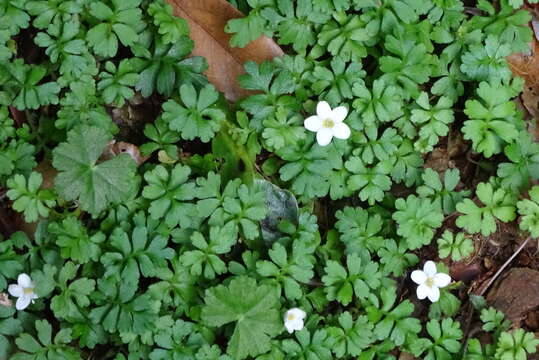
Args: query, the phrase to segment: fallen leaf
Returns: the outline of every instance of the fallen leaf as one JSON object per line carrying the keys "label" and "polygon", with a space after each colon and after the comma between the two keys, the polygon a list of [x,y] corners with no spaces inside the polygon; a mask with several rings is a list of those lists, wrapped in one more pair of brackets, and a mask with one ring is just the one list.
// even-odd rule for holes
{"label": "fallen leaf", "polygon": [[499,310],[503,312],[512,323],[517,324],[526,316],[527,312],[531,311],[539,306],[539,298],[537,295],[539,292],[539,271],[534,270],[527,268],[512,268],[502,279],[498,279],[494,288],[490,290],[487,297],[487,301]]}
{"label": "fallen leaf", "polygon": [[0,293],[0,305],[7,307],[11,307],[12,306],[12,302],[9,298],[7,294],[3,293]]}
{"label": "fallen leaf", "polygon": [[523,78],[525,81],[523,92],[521,96],[521,103],[530,115],[536,120],[529,130],[537,141],[539,138],[539,23],[536,17],[536,11],[534,7],[525,6],[524,9],[528,10],[532,16],[532,20],[529,25],[533,32],[534,36],[530,44],[530,50],[526,53],[519,53],[510,55],[506,59],[514,75]]}
{"label": "fallen leaf", "polygon": [[40,172],[43,178],[43,182],[41,188],[46,189],[53,189],[54,187],[54,180],[58,172],[52,165],[49,161],[43,160],[45,161],[40,162],[34,170],[35,171]]}
{"label": "fallen leaf", "polygon": [[539,49],[539,42],[534,38],[531,45],[529,54],[523,53],[514,54],[507,57],[508,63],[514,75],[521,77],[526,81],[522,95],[522,101],[524,106],[535,119],[539,119]]}
{"label": "fallen leaf", "polygon": [[279,230],[278,226],[282,220],[287,220],[292,224],[297,226],[299,218],[299,213],[297,200],[290,191],[282,189],[268,181],[262,179],[256,180],[256,184],[265,191],[266,197],[266,203],[268,211],[267,216],[260,222],[261,226],[262,237],[267,247],[271,247],[276,240],[285,235]]}
{"label": "fallen leaf", "polygon": [[153,104],[146,102],[144,102],[142,96],[137,92],[134,97],[127,102],[123,107],[119,108],[114,107],[110,109],[113,122],[119,127],[119,133],[114,136],[120,140],[131,143],[140,144],[148,140],[143,133],[143,130],[146,123],[152,122],[158,115]]}
{"label": "fallen leaf", "polygon": [[105,149],[102,156],[103,159],[110,159],[113,157],[122,153],[128,153],[136,163],[138,167],[143,163],[149,159],[149,156],[142,156],[138,147],[130,143],[119,141],[121,142],[116,142],[116,140],[111,140],[108,145]]}
{"label": "fallen leaf", "polygon": [[219,91],[223,92],[229,101],[234,101],[253,93],[240,87],[237,81],[237,77],[244,73],[243,64],[250,60],[259,63],[283,55],[282,49],[270,38],[263,36],[252,42],[243,48],[234,48],[229,45],[230,35],[224,32],[224,28],[229,19],[243,17],[242,13],[225,0],[168,0],[174,10],[175,15],[187,20],[190,30],[190,36],[195,44],[193,55],[202,56],[207,59],[209,67],[205,73],[210,81]]}
{"label": "fallen leaf", "polygon": [[26,114],[22,111],[18,110],[17,108],[13,106],[9,106],[9,110],[14,121],[17,127],[21,127],[25,122],[26,124]]}

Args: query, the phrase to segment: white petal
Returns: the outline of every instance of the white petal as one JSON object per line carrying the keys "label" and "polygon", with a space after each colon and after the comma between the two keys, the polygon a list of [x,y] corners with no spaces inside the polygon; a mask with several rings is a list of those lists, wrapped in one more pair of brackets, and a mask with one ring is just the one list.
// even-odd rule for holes
{"label": "white petal", "polygon": [[348,113],[348,109],[347,108],[343,106],[340,106],[332,110],[332,116],[331,118],[334,122],[339,123],[343,121],[346,117]]}
{"label": "white petal", "polygon": [[435,287],[430,288],[430,290],[427,296],[430,301],[433,302],[433,303],[438,301],[440,296],[440,292],[438,288],[434,286]]}
{"label": "white petal", "polygon": [[287,322],[285,322],[285,326],[287,330],[289,333],[293,333],[294,331],[294,329],[291,323]]}
{"label": "white petal", "polygon": [[293,320],[285,321],[285,326],[288,332],[291,333],[297,330],[299,330],[303,329],[304,325],[304,323],[302,319],[295,319]]}
{"label": "white petal", "polygon": [[424,284],[427,279],[427,275],[421,270],[415,270],[411,273],[411,277],[412,281],[419,285]]}
{"label": "white petal", "polygon": [[31,279],[27,274],[23,273],[21,273],[18,277],[18,285],[23,286],[21,287],[26,288],[33,287],[33,284]]}
{"label": "white petal", "polygon": [[348,139],[350,136],[351,132],[349,126],[342,122],[338,122],[340,123],[335,123],[335,125],[333,128],[333,134],[336,138],[341,139]]}
{"label": "white petal", "polygon": [[8,290],[9,294],[15,297],[19,297],[23,296],[24,292],[22,287],[17,284],[11,284],[10,286],[9,284]]}
{"label": "white petal", "polygon": [[296,319],[304,319],[306,316],[306,312],[299,308],[291,308],[291,309],[287,311],[287,315],[292,314],[293,314]]}
{"label": "white petal", "polygon": [[332,111],[330,105],[325,101],[320,101],[317,105],[316,111],[318,116],[323,120],[324,119],[326,119],[331,118],[332,114]]}
{"label": "white petal", "polygon": [[436,264],[432,261],[428,260],[424,265],[423,271],[425,272],[428,277],[432,277],[437,273]]}
{"label": "white petal", "polygon": [[328,145],[331,141],[333,136],[333,130],[331,129],[325,128],[321,128],[317,133],[316,137],[317,141],[320,146],[324,146]]}
{"label": "white petal", "polygon": [[429,294],[431,290],[432,289],[427,286],[428,285],[422,284],[417,287],[416,294],[418,298],[419,299],[421,300],[426,298]]}
{"label": "white petal", "polygon": [[322,127],[322,119],[316,115],[315,115],[308,117],[304,122],[304,127],[308,130],[314,132],[315,132],[319,131]]}
{"label": "white petal", "polygon": [[290,322],[290,328],[295,331],[298,331],[303,329],[304,325],[304,321],[301,319],[297,319],[295,320]]}
{"label": "white petal", "polygon": [[16,302],[16,309],[19,310],[23,310],[27,307],[28,307],[31,301],[32,300],[30,296],[21,296],[23,297],[19,297]]}
{"label": "white petal", "polygon": [[434,285],[440,288],[441,288],[445,287],[449,285],[451,281],[451,277],[447,274],[443,273],[438,273],[434,276],[433,281],[434,279]]}

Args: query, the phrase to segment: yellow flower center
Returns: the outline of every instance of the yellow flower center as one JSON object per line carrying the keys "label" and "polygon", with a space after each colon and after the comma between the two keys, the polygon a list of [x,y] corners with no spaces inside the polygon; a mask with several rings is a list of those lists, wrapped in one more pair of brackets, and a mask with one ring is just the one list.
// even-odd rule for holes
{"label": "yellow flower center", "polygon": [[322,126],[325,128],[333,128],[334,126],[334,121],[330,119],[324,119],[322,122]]}
{"label": "yellow flower center", "polygon": [[426,283],[427,286],[431,288],[434,286],[434,279],[432,277],[428,277],[425,283]]}
{"label": "yellow flower center", "polygon": [[23,288],[23,293],[26,295],[32,294],[33,292],[33,288],[29,287],[27,288]]}
{"label": "yellow flower center", "polygon": [[292,314],[288,314],[287,316],[287,320],[289,321],[293,321],[295,319],[295,315],[291,313]]}

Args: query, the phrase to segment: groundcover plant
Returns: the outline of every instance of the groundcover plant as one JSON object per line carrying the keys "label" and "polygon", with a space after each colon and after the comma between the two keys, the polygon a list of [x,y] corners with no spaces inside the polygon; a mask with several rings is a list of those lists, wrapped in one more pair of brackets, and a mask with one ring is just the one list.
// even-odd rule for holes
{"label": "groundcover plant", "polygon": [[[193,55],[196,13],[188,20],[176,16],[197,1],[131,0],[0,0],[0,337],[0,359],[170,359],[223,360],[335,359],[524,360],[536,353],[538,323],[509,317],[490,284],[517,265],[538,269],[534,255],[539,224],[539,148],[534,130],[537,101],[529,81],[534,71],[533,0],[371,0],[199,0],[208,9],[237,8],[246,16],[225,20],[219,30],[229,35],[223,51],[241,51],[262,36],[283,54],[264,62],[242,61],[245,73],[232,81],[243,96],[221,93],[222,84],[206,77],[209,59]],[[535,283],[530,276],[524,289],[509,289],[515,302]],[[524,60],[532,64],[526,73],[520,66]]]}

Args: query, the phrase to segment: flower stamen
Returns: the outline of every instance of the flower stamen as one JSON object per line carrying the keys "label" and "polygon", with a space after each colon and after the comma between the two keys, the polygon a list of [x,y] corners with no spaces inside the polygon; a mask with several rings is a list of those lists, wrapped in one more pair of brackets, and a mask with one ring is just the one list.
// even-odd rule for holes
{"label": "flower stamen", "polygon": [[333,128],[335,123],[334,122],[333,120],[329,119],[324,119],[322,122],[322,126],[325,128]]}
{"label": "flower stamen", "polygon": [[23,288],[23,293],[27,295],[32,294],[33,294],[33,288],[29,287],[25,288]]}

